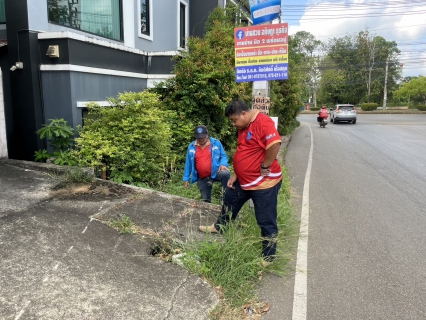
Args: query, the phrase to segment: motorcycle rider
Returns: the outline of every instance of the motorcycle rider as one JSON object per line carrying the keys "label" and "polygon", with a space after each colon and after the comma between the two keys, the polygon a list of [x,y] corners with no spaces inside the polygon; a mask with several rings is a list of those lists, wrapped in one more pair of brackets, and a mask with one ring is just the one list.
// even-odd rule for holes
{"label": "motorcycle rider", "polygon": [[326,106],[322,106],[322,107],[318,113],[317,121],[320,123],[324,117],[325,120],[327,120],[329,114],[326,108]]}

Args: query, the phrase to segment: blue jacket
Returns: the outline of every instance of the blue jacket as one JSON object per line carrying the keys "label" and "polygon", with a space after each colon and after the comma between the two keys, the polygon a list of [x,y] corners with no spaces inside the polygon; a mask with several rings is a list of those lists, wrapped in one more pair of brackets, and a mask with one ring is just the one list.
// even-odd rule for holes
{"label": "blue jacket", "polygon": [[[228,167],[228,157],[220,141],[214,138],[209,137],[210,141],[210,145],[209,145],[212,156],[212,173],[211,177],[215,178],[218,170],[221,165]],[[198,174],[195,167],[195,160],[196,150],[195,141],[192,141],[188,147],[186,158],[183,181],[190,181],[192,184],[198,180]]]}

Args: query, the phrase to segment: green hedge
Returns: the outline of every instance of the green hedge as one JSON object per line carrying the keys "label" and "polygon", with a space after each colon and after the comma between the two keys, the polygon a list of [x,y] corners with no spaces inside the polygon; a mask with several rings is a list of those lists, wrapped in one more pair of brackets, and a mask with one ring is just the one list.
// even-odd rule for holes
{"label": "green hedge", "polygon": [[362,103],[361,105],[361,109],[364,111],[372,111],[377,109],[378,104],[376,103]]}
{"label": "green hedge", "polygon": [[418,105],[417,108],[418,110],[422,111],[426,111],[426,105]]}
{"label": "green hedge", "polygon": [[311,106],[310,111],[319,111],[320,109],[320,107],[312,107]]}
{"label": "green hedge", "polygon": [[76,140],[76,149],[74,153],[81,166],[87,166],[99,169],[106,163],[106,171],[110,173],[109,179],[121,183],[155,186],[161,184],[175,164],[176,155],[172,152],[173,132],[171,128],[171,123],[175,123],[177,115],[171,111],[163,110],[159,95],[145,91],[143,92],[132,92],[120,93],[116,99],[112,98],[108,99],[112,107],[102,107],[94,103],[88,104],[89,114],[94,116],[93,119],[88,119],[85,124],[79,131],[80,136]]}

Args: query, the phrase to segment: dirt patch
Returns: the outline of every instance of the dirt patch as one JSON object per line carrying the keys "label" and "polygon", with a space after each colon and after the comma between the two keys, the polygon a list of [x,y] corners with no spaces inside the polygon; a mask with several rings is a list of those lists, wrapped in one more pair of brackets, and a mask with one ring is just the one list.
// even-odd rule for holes
{"label": "dirt patch", "polygon": [[138,192],[127,187],[111,183],[100,181],[94,181],[90,183],[72,183],[62,182],[51,189],[50,196],[60,200],[68,200],[101,201],[121,198],[125,198],[129,196],[136,195]]}

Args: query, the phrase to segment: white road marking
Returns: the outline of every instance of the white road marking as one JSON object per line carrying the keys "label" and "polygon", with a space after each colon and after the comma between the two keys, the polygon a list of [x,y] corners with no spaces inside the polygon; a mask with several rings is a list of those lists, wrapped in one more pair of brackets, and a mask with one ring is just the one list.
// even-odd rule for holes
{"label": "white road marking", "polygon": [[15,317],[15,320],[16,320],[20,319],[23,314],[24,314],[25,310],[29,305],[31,302],[32,301],[27,301],[24,306],[20,311]]}
{"label": "white road marking", "polygon": [[311,170],[312,166],[313,148],[313,134],[309,124],[308,126],[311,137],[311,143],[307,169],[306,171],[303,192],[302,201],[301,220],[297,254],[296,269],[294,291],[292,320],[307,320],[307,259],[309,215],[309,190]]}

